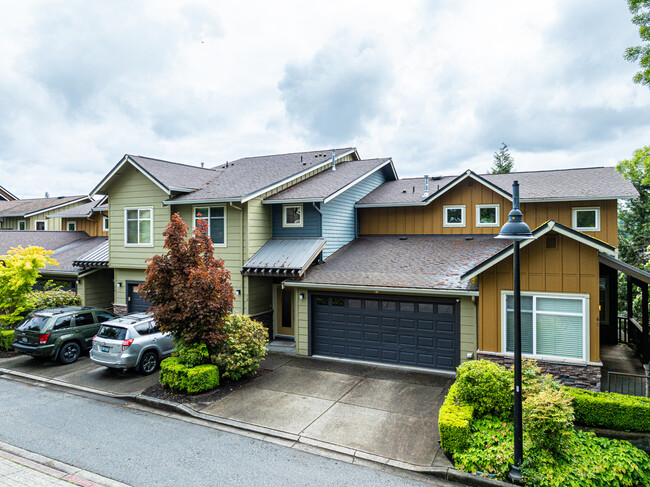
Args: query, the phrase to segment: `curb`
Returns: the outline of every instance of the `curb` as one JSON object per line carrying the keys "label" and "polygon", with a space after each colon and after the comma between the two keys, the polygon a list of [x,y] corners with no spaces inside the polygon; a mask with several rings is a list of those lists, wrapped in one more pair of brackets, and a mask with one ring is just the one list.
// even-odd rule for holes
{"label": "curb", "polygon": [[445,466],[419,466],[345,447],[274,429],[206,414],[197,411],[186,405],[139,394],[123,394],[113,393],[78,385],[3,368],[0,368],[0,374],[20,378],[66,389],[93,394],[114,399],[129,401],[158,410],[189,417],[217,425],[246,436],[345,462],[383,469],[395,469],[415,473],[424,474],[474,487],[501,487],[512,486],[512,484],[498,480],[479,476]]}

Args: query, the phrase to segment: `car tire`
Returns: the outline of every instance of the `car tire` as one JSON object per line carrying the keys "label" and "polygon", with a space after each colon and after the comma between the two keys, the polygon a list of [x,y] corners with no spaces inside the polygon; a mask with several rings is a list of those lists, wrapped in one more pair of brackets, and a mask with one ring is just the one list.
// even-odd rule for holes
{"label": "car tire", "polygon": [[81,354],[81,347],[75,342],[65,342],[61,347],[59,353],[59,359],[60,363],[64,365],[74,363],[78,359]]}
{"label": "car tire", "polygon": [[138,368],[141,373],[145,375],[149,375],[153,373],[157,368],[159,364],[158,356],[156,352],[152,351],[146,351],[141,358]]}

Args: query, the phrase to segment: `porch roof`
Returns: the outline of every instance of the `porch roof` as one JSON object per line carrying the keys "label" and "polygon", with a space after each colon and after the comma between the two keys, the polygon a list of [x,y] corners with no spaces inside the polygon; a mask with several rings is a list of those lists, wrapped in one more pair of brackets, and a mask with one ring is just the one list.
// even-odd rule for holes
{"label": "porch roof", "polygon": [[273,238],[265,244],[242,267],[242,274],[275,277],[301,277],[312,262],[318,257],[326,242],[324,238],[295,238],[291,239]]}
{"label": "porch roof", "polygon": [[599,252],[599,261],[603,264],[627,275],[637,280],[650,285],[650,273],[643,270],[639,269],[609,255]]}

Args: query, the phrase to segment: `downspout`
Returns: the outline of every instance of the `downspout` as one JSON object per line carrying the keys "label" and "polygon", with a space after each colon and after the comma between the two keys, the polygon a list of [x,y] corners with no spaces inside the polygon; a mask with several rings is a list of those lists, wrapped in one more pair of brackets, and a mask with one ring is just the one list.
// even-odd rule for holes
{"label": "downspout", "polygon": [[[236,206],[231,202],[228,204],[233,208],[238,210],[242,212],[241,216],[240,233],[240,269],[242,268],[245,262],[244,261],[244,219],[243,208]],[[244,308],[245,286],[245,278],[247,277],[242,274],[241,276],[242,280],[241,305],[241,313],[244,314]]]}

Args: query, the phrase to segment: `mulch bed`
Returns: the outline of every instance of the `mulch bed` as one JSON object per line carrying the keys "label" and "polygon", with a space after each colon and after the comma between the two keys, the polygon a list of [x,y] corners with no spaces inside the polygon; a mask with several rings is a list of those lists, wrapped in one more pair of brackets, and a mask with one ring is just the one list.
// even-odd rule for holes
{"label": "mulch bed", "polygon": [[18,356],[18,353],[14,351],[9,351],[2,349],[0,349],[0,358],[9,358],[13,357]]}
{"label": "mulch bed", "polygon": [[232,381],[228,379],[221,379],[219,386],[211,390],[204,393],[194,395],[190,395],[174,392],[168,389],[165,389],[158,383],[144,390],[142,394],[154,398],[184,404],[205,404],[214,402],[219,400],[233,392],[263,377],[272,371],[265,369],[260,369],[256,374],[242,378],[238,381]]}

